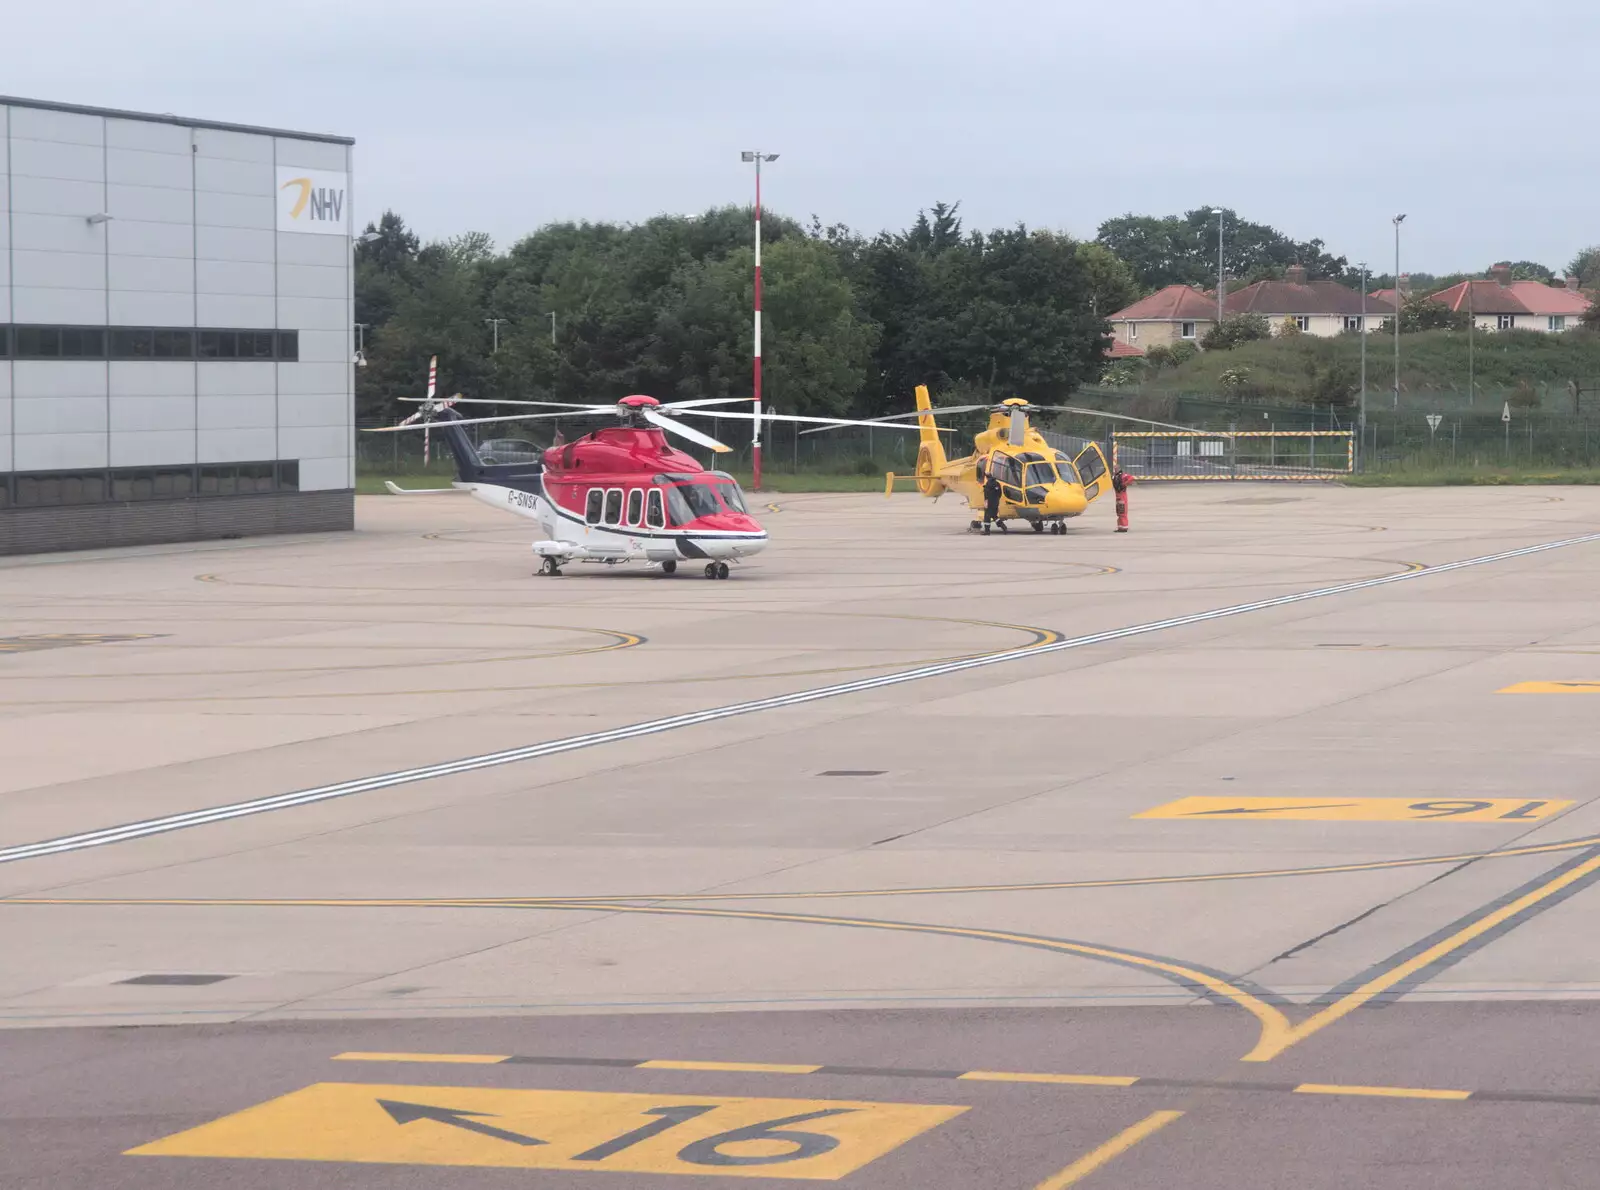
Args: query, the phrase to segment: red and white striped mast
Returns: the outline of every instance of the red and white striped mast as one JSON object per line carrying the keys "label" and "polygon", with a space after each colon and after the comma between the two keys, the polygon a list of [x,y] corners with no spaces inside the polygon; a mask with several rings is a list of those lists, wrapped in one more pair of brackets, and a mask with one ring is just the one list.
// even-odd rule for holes
{"label": "red and white striped mast", "polygon": [[777,160],[778,154],[764,154],[759,151],[742,151],[742,161],[755,164],[754,262],[753,406],[754,410],[752,450],[753,488],[758,491],[761,487],[762,352],[761,325],[761,199],[760,180],[762,163]]}

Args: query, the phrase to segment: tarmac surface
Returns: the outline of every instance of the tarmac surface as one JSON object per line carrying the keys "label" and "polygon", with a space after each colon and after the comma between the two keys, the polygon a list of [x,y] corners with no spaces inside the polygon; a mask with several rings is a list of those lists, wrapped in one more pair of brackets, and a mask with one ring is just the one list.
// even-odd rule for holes
{"label": "tarmac surface", "polygon": [[697,1186],[835,1181],[859,1188],[1593,1188],[1600,1141],[1600,952],[1592,909],[1600,868],[1596,762],[1600,688],[1600,489],[1563,488],[1360,490],[1320,485],[1136,486],[1130,535],[1098,503],[1066,535],[967,536],[961,509],[904,496],[778,496],[762,514],[774,543],[727,582],[574,565],[560,578],[534,578],[526,525],[461,497],[361,499],[356,533],[7,559],[0,577],[0,1186],[23,1188]]}

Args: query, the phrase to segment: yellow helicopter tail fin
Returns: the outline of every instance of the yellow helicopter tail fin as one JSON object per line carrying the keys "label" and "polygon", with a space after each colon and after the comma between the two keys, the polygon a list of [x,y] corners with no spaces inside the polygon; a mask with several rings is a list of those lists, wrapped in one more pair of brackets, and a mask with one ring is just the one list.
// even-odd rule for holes
{"label": "yellow helicopter tail fin", "polygon": [[925,495],[936,496],[943,488],[936,478],[948,461],[935,419],[928,390],[924,384],[915,387],[916,408],[919,412],[918,422],[920,439],[915,476],[919,490]]}

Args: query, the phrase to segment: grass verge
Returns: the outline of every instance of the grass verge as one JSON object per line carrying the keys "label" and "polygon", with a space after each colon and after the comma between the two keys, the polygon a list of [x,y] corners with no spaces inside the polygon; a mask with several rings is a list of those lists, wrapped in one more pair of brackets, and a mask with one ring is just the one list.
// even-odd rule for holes
{"label": "grass verge", "polygon": [[1461,467],[1417,468],[1401,467],[1388,470],[1378,470],[1346,477],[1341,482],[1348,486],[1362,487],[1564,485],[1600,485],[1600,468],[1556,468],[1498,469]]}

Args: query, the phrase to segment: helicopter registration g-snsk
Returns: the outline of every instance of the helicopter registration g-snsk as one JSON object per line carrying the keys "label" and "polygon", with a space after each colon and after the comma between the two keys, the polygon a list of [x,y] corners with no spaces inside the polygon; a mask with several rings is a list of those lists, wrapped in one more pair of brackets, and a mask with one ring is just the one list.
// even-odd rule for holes
{"label": "helicopter registration g-snsk", "polygon": [[[995,520],[1004,532],[1010,519],[1025,521],[1036,532],[1066,533],[1065,520],[1079,515],[1112,485],[1102,448],[1091,441],[1074,458],[1051,446],[1029,421],[1030,412],[1067,412],[1181,430],[1185,428],[1139,418],[1072,406],[1041,406],[1013,397],[998,404],[933,407],[926,386],[915,388],[916,412],[875,420],[872,425],[892,425],[896,419],[915,417],[921,437],[914,476],[887,475],[885,495],[892,495],[896,480],[913,480],[921,494],[936,499],[947,492],[963,497],[971,510],[983,511],[986,474],[999,482],[1000,498]],[[939,414],[960,414],[982,410],[990,412],[989,427],[975,435],[973,453],[954,459],[948,458],[934,417]],[[983,522],[973,519],[968,528],[978,530]]]}
{"label": "helicopter registration g-snsk", "polygon": [[[544,537],[531,545],[544,576],[559,575],[565,563],[647,563],[670,575],[682,560],[703,563],[705,578],[727,579],[733,564],[763,551],[769,537],[752,513],[736,480],[725,472],[705,469],[695,458],[670,446],[664,432],[678,435],[720,454],[731,448],[676,419],[686,415],[754,421],[755,414],[707,408],[748,402],[751,398],[707,398],[664,404],[647,395],[632,395],[608,405],[464,398],[436,399],[436,359],[430,363],[428,396],[402,399],[422,402],[420,409],[399,424],[366,432],[438,431],[453,455],[458,475],[449,489],[404,489],[388,482],[391,493],[409,495],[464,491],[486,504],[538,522]],[[544,418],[597,418],[614,418],[620,424],[599,428],[572,442],[555,442],[537,462],[485,463],[463,426]],[[454,409],[462,404],[540,407],[559,411],[467,419]],[[840,419],[763,414],[763,420],[840,425],[863,424]]]}

